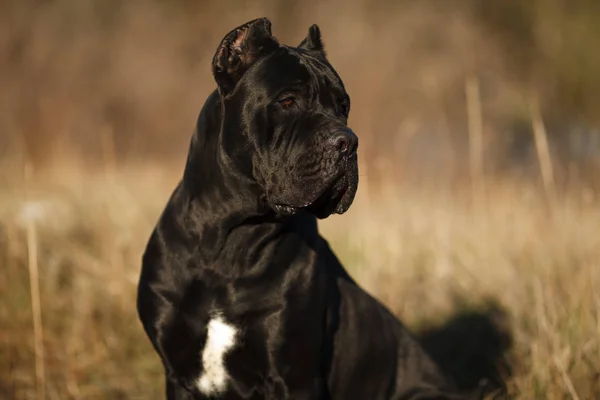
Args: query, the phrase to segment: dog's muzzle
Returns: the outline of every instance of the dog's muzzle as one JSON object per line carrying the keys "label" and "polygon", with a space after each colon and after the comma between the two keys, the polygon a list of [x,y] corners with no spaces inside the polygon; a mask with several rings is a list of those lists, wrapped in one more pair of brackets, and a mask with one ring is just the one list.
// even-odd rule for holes
{"label": "dog's muzzle", "polygon": [[[271,206],[279,215],[293,215],[301,209],[306,209],[319,218],[325,218],[333,213],[342,214],[348,210],[352,203],[356,193],[358,184],[358,167],[357,156],[358,138],[351,130],[346,128],[333,133],[327,141],[324,151],[335,160],[334,169],[328,173],[329,178],[325,178],[308,200],[302,203],[298,202],[276,203]],[[304,187],[300,190],[309,190]]]}

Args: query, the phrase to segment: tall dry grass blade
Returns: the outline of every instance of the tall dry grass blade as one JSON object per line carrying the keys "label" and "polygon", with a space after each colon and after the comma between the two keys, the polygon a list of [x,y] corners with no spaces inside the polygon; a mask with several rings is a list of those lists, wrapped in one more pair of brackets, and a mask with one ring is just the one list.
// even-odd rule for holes
{"label": "tall dry grass blade", "polygon": [[560,372],[563,379],[565,385],[571,396],[575,400],[581,400],[577,393],[569,376],[568,373],[561,360],[555,355],[553,359],[555,365]]}
{"label": "tall dry grass blade", "polygon": [[469,139],[470,175],[474,205],[478,200],[482,200],[485,192],[483,176],[483,123],[479,80],[477,76],[471,76],[466,80],[465,87],[467,106]]}
{"label": "tall dry grass blade", "polygon": [[[44,355],[42,313],[41,306],[39,282],[38,257],[38,250],[36,226],[34,218],[27,218],[26,222],[28,261],[29,278],[31,301],[34,336],[35,368],[37,399],[45,400],[45,390],[46,384],[44,363],[45,365]],[[30,181],[32,166],[28,163],[25,167],[25,180]]]}
{"label": "tall dry grass blade", "polygon": [[530,99],[530,104],[532,123],[535,145],[544,186],[550,205],[554,205],[556,202],[556,192],[554,176],[554,170],[547,137],[547,134],[541,113],[538,98],[535,96]]}
{"label": "tall dry grass blade", "polygon": [[595,305],[596,325],[597,336],[596,336],[598,344],[598,350],[597,354],[598,360],[597,358],[599,368],[600,370],[600,295],[596,294],[594,300]]}

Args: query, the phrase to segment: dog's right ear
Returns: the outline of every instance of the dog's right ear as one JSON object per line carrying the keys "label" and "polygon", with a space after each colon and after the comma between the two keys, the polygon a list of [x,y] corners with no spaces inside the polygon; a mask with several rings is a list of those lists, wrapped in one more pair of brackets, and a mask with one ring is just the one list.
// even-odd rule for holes
{"label": "dog's right ear", "polygon": [[309,29],[307,36],[303,40],[298,47],[306,50],[313,51],[320,53],[323,55],[325,55],[324,45],[319,27],[314,23]]}
{"label": "dog's right ear", "polygon": [[271,22],[266,18],[259,18],[246,23],[236,28],[227,34],[221,42],[212,61],[212,66],[213,74],[218,85],[220,93],[225,96],[231,92],[246,70],[262,55],[272,50],[278,46],[278,41],[271,35]]}

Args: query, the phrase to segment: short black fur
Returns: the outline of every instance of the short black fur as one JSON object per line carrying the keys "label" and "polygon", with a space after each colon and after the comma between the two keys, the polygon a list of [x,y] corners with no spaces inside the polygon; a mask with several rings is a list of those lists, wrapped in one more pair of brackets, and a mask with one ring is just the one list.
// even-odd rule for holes
{"label": "short black fur", "polygon": [[[218,47],[212,65],[218,89],[210,95],[200,113],[190,147],[183,178],[171,196],[151,236],[144,254],[137,301],[140,319],[166,370],[168,399],[450,399],[451,385],[398,320],[384,307],[353,282],[317,230],[317,219],[348,210],[358,186],[357,137],[347,125],[350,99],[339,76],[326,59],[318,26],[313,26],[299,48],[280,45],[271,33],[269,20],[262,18],[247,23],[229,32]],[[228,377],[225,389],[209,395],[199,389],[197,381],[204,369],[201,355],[207,339],[207,325],[218,314],[240,332],[234,347],[224,357]]]}

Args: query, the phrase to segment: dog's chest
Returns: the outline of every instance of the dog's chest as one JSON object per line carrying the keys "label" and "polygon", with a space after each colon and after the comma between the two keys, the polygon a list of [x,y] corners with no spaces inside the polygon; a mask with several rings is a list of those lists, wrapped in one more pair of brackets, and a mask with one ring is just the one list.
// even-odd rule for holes
{"label": "dog's chest", "polygon": [[234,348],[239,340],[240,333],[238,328],[233,324],[225,319],[219,312],[212,316],[207,326],[207,337],[201,356],[203,367],[202,372],[196,382],[197,387],[204,395],[211,396],[216,395],[225,391],[229,380],[229,376],[225,366],[225,355]]}

